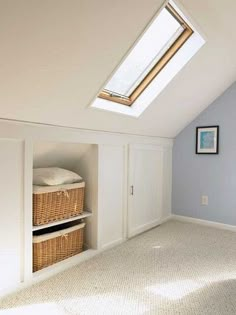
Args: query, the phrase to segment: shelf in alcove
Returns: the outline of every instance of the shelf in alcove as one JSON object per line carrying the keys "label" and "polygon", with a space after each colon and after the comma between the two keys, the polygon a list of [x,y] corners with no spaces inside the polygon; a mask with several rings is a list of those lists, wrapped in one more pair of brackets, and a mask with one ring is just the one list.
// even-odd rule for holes
{"label": "shelf in alcove", "polygon": [[90,211],[84,211],[83,213],[77,216],[72,217],[68,219],[58,221],[38,226],[33,226],[32,230],[35,231],[43,229],[54,226],[59,225],[70,222],[74,221],[88,217],[92,215],[92,212]]}

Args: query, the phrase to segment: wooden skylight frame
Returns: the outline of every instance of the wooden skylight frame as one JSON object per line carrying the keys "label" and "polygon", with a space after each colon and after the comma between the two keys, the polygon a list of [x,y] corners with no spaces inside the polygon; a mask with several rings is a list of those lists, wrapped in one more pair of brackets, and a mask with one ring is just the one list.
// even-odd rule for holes
{"label": "wooden skylight frame", "polygon": [[131,106],[140,95],[148,86],[152,81],[167,64],[184,44],[189,38],[193,33],[192,29],[184,20],[173,7],[169,2],[165,7],[168,11],[179,23],[184,29],[184,30],[171,46],[159,60],[129,96],[125,96],[117,93],[114,91],[109,91],[104,89],[99,93],[98,97],[107,100],[127,106]]}

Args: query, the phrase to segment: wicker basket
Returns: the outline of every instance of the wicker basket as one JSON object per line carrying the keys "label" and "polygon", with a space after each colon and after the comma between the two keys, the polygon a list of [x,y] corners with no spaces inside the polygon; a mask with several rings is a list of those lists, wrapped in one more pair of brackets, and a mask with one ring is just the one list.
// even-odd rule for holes
{"label": "wicker basket", "polygon": [[79,183],[66,185],[56,186],[45,186],[47,187],[34,186],[33,199],[33,225],[37,225],[36,226],[66,219],[80,214],[83,212],[84,196],[84,192],[85,182]]}
{"label": "wicker basket", "polygon": [[81,223],[72,227],[61,230],[55,232],[33,237],[33,272],[35,272],[49,266],[82,252],[83,248],[84,229],[85,223]]}

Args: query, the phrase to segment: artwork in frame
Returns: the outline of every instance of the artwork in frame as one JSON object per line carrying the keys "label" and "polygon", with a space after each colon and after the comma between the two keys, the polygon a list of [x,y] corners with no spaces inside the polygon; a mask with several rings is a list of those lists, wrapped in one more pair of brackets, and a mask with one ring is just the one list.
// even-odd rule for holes
{"label": "artwork in frame", "polygon": [[204,126],[202,127],[197,127],[196,130],[196,154],[218,154],[219,152],[219,126]]}

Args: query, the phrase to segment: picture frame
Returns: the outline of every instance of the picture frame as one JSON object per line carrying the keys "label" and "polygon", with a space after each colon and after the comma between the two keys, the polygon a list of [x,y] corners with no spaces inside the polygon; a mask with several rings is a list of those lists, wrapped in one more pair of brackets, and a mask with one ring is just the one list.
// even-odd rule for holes
{"label": "picture frame", "polygon": [[219,152],[219,126],[199,126],[201,127],[196,127],[196,154],[218,154]]}

